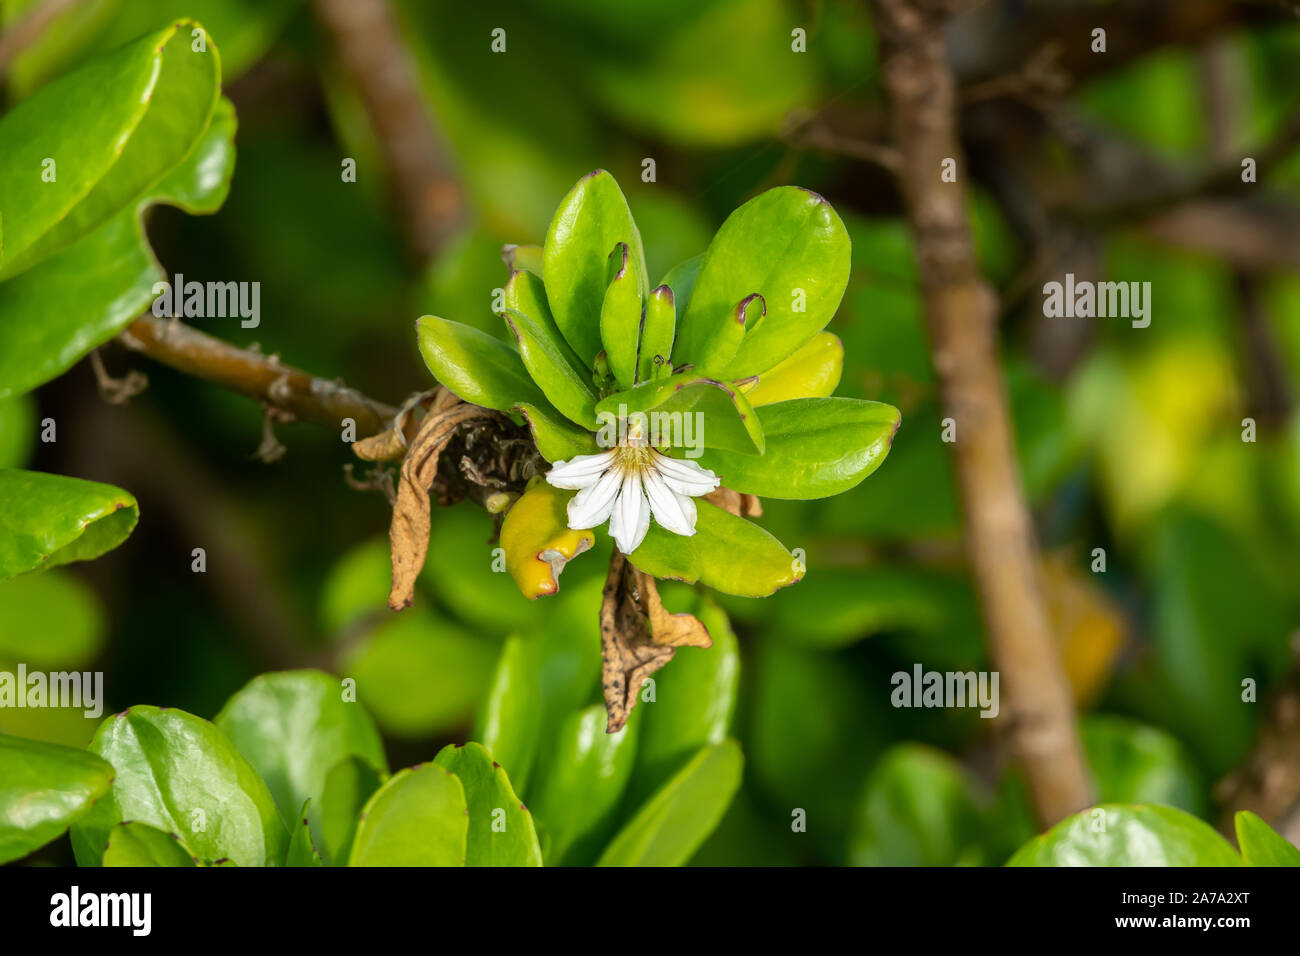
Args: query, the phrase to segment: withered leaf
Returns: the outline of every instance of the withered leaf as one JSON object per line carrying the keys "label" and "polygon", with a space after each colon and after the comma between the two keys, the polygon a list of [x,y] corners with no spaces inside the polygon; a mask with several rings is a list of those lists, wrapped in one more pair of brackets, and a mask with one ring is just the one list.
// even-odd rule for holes
{"label": "withered leaf", "polygon": [[740,493],[725,487],[720,487],[714,491],[704,496],[704,499],[736,516],[743,517],[759,517],[763,514],[760,500],[756,495],[745,493]]}
{"label": "withered leaf", "polygon": [[607,733],[615,733],[623,728],[636,702],[643,681],[666,664],[680,646],[710,647],[712,642],[707,630],[699,620],[690,614],[669,612],[662,603],[653,577],[637,570],[620,552],[614,551],[604,589],[600,617],[603,665],[602,683],[607,713]]}
{"label": "withered leaf", "polygon": [[355,441],[352,445],[352,451],[359,458],[366,461],[383,462],[402,460],[408,449],[408,436],[415,427],[410,413],[417,407],[422,407],[432,412],[453,406],[460,401],[453,393],[438,386],[433,389],[416,394],[406,401],[395,417],[390,427],[380,433]]}
{"label": "withered leaf", "polygon": [[427,554],[431,524],[430,490],[437,474],[440,455],[462,425],[495,413],[452,397],[447,401],[441,394],[422,423],[403,460],[390,530],[390,545],[392,568],[392,585],[388,602],[390,609],[399,610],[412,605],[415,582],[424,564]]}

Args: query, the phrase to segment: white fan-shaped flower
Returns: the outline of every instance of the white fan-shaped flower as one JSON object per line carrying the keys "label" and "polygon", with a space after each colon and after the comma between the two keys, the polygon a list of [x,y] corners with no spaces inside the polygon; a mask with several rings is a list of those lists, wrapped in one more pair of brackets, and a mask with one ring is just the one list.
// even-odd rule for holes
{"label": "white fan-shaped flower", "polygon": [[648,532],[651,517],[670,532],[691,537],[696,531],[697,508],[693,498],[718,489],[721,480],[712,472],[691,461],[671,458],[650,446],[639,429],[630,426],[626,442],[599,454],[577,456],[568,461],[557,461],[545,478],[554,487],[578,491],[567,506],[568,527],[575,530],[594,528],[608,520],[610,533],[621,552],[629,554],[639,546]]}

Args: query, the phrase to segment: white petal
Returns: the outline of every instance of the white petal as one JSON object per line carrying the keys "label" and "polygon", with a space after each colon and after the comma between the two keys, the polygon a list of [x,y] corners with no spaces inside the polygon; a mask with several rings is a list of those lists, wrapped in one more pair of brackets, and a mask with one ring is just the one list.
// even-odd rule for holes
{"label": "white petal", "polygon": [[611,515],[609,531],[620,551],[628,555],[639,546],[648,531],[650,515],[650,508],[642,488],[641,475],[634,471],[625,477]]}
{"label": "white petal", "polygon": [[613,458],[613,450],[597,454],[577,456],[568,461],[556,461],[546,476],[547,482],[556,487],[571,490],[581,489],[594,483],[608,468]]}
{"label": "white petal", "polygon": [[676,534],[687,536],[694,534],[693,521],[689,521],[680,503],[681,500],[692,501],[689,497],[679,496],[668,487],[659,473],[652,468],[647,470],[643,480],[644,489],[654,518],[661,526]]}
{"label": "white petal", "polygon": [[609,469],[595,483],[579,491],[568,503],[567,510],[569,529],[580,530],[597,527],[608,519],[615,504],[622,482],[619,473],[614,469]]}
{"label": "white petal", "polygon": [[694,534],[696,529],[697,519],[697,508],[696,503],[692,497],[673,492],[677,499],[683,511],[686,521],[690,528],[690,534]]}
{"label": "white petal", "polygon": [[671,458],[655,450],[654,455],[654,465],[667,484],[672,490],[684,495],[695,496],[706,494],[718,488],[721,481],[715,473],[689,460]]}

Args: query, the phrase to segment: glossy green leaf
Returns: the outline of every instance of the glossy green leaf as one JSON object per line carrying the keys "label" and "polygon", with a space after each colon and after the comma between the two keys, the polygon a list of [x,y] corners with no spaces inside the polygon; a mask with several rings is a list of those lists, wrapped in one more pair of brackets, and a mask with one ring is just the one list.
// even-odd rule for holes
{"label": "glossy green leaf", "polygon": [[5,469],[0,471],[0,580],[38,568],[45,569],[75,561],[92,559],[117,546],[130,534],[138,519],[138,505],[129,493],[111,486],[53,474]]}
{"label": "glossy green leaf", "polygon": [[696,605],[688,609],[706,627],[713,642],[711,647],[683,649],[673,659],[671,665],[655,675],[654,701],[644,701],[636,768],[632,789],[638,798],[648,795],[678,770],[702,747],[721,742],[729,732],[736,705],[741,663],[738,642],[725,613],[709,598],[701,596]]}
{"label": "glossy green leaf", "polygon": [[0,734],[0,864],[18,859],[58,837],[80,818],[109,790],[114,774],[112,766],[92,753],[79,749]]}
{"label": "glossy green leaf", "polygon": [[548,461],[568,460],[578,455],[597,453],[600,449],[592,433],[573,424],[548,405],[535,403],[519,402],[511,409],[522,415],[529,426],[540,454]]}
{"label": "glossy green leaf", "polygon": [[469,819],[465,790],[457,776],[442,767],[428,763],[398,772],[374,794],[363,809],[349,860],[349,866],[461,866],[465,865]]}
{"label": "glossy green leaf", "polygon": [[192,852],[207,864],[227,858],[240,866],[275,866],[283,862],[289,837],[268,790],[256,772],[214,724],[180,710],[139,705],[103,721],[89,748],[114,766],[116,777],[111,791],[73,828],[72,841],[79,865],[99,865],[110,830],[122,821],[139,821],[179,835]]}
{"label": "glossy green leaf", "polygon": [[600,336],[610,369],[621,389],[631,388],[637,381],[638,350],[645,293],[645,280],[639,269],[644,269],[630,253],[626,242],[619,242],[609,257],[610,280],[600,310]]}
{"label": "glossy green leaf", "polygon": [[285,862],[286,867],[324,867],[324,862],[313,840],[310,821],[311,815],[311,801],[307,800],[302,806],[298,815],[289,822],[290,840]]}
{"label": "glossy green leaf", "polygon": [[[267,786],[286,825],[292,828],[305,801],[321,807],[326,773],[334,765],[351,756],[357,756],[382,772],[388,768],[380,736],[371,718],[355,699],[346,699],[341,679],[320,671],[302,670],[263,674],[253,679],[227,701],[214,722],[253,766]],[[311,820],[317,843],[324,841],[318,814]]]}
{"label": "glossy green leaf", "polygon": [[496,338],[469,326],[428,315],[416,321],[420,350],[429,369],[440,383],[465,401],[491,409],[507,412],[520,402],[546,409],[550,407],[544,395],[530,377],[518,352]]}
{"label": "glossy green leaf", "polygon": [[[635,412],[658,413],[660,436],[672,435],[674,443],[684,443],[686,416],[691,416],[690,433],[694,441],[706,448],[719,448],[743,454],[760,455],[764,452],[764,430],[759,418],[738,387],[715,379],[683,373],[648,382],[626,391],[616,393],[601,400],[596,406],[597,414],[622,417]],[[655,423],[652,419],[648,424],[653,428]],[[676,423],[680,414],[682,425]]]}
{"label": "glossy green leaf", "polygon": [[[695,363],[697,370],[732,379],[765,372],[789,356],[825,327],[838,307],[850,275],[850,246],[848,234],[838,215],[820,195],[790,185],[765,191],[732,213],[715,236],[706,253],[689,303],[679,322],[673,358],[675,364]],[[764,317],[748,327],[738,349],[719,364],[712,358],[717,345],[725,340],[738,303],[757,293],[767,305]]]}
{"label": "glossy green leaf", "polygon": [[1300,867],[1300,850],[1277,833],[1255,814],[1248,811],[1239,811],[1234,818],[1236,836],[1244,863],[1249,866],[1264,867]]}
{"label": "glossy green leaf", "polygon": [[691,537],[678,536],[652,523],[644,542],[628,557],[637,568],[656,577],[702,583],[724,593],[746,597],[763,597],[800,579],[804,573],[791,553],[772,535],[754,522],[735,516],[703,500],[697,500],[697,533]]}
{"label": "glossy green leaf", "polygon": [[675,332],[676,316],[674,292],[670,286],[664,284],[651,291],[646,303],[645,315],[638,352],[637,369],[637,382],[643,382],[669,374],[671,370],[671,353]]}
{"label": "glossy green leaf", "polygon": [[755,408],[796,399],[826,397],[832,395],[839,383],[843,369],[844,347],[839,338],[830,332],[820,332],[799,349],[777,365],[759,375],[757,383],[746,392],[746,397]]}
{"label": "glossy green leaf", "polygon": [[716,472],[724,487],[769,498],[810,499],[833,496],[853,488],[883,463],[900,423],[900,412],[891,405],[848,398],[831,397],[796,399],[765,406],[761,414],[766,449],[761,457],[707,447],[697,463]]}
{"label": "glossy green leaf", "polygon": [[503,289],[502,303],[505,309],[517,311],[530,318],[542,328],[546,337],[563,356],[571,367],[577,372],[585,372],[590,377],[590,370],[585,368],[565,339],[556,324],[546,297],[546,290],[539,274],[525,270],[514,270]]}
{"label": "glossy green leaf", "polygon": [[542,777],[533,805],[536,819],[545,834],[545,858],[548,866],[589,862],[614,824],[619,803],[634,767],[637,738],[637,722],[634,718],[618,733],[606,734],[607,717],[603,706],[597,705],[573,713],[564,722],[559,731],[554,752],[545,766],[538,769]]}
{"label": "glossy green leaf", "polygon": [[618,242],[626,243],[639,275],[645,276],[645,259],[641,238],[621,190],[609,172],[597,169],[576,184],[557,209],[546,236],[543,261],[547,295],[558,327],[583,362],[589,367],[601,349],[600,318],[608,282],[607,258]]}
{"label": "glossy green leaf", "polygon": [[[0,279],[10,277],[59,251],[109,220],[182,161],[206,128],[218,96],[220,68],[214,46],[201,53],[190,50],[188,22],[178,22],[88,63],[85,67],[55,81],[0,119],[0,208],[5,211],[4,257],[0,262]],[[45,159],[54,159],[54,180],[48,183],[43,175]]]}
{"label": "glossy green leaf", "polygon": [[469,814],[466,866],[542,866],[542,855],[531,814],[517,796],[505,771],[482,745],[472,742],[463,746],[449,745],[439,752],[433,763],[455,773],[464,788]]}
{"label": "glossy green leaf", "polygon": [[720,822],[740,784],[743,762],[739,743],[729,739],[702,749],[671,779],[637,811],[605,849],[598,862],[599,866],[679,866],[685,864]]}
{"label": "glossy green leaf", "polygon": [[596,395],[591,386],[574,368],[566,357],[567,346],[562,340],[554,338],[541,323],[514,309],[506,309],[503,318],[518,347],[519,354],[533,381],[542,391],[553,406],[572,422],[594,431],[598,424],[595,414]]}
{"label": "glossy green leaf", "polygon": [[151,204],[166,203],[196,214],[214,212],[224,201],[233,169],[235,118],[230,102],[221,99],[212,114],[210,124],[187,157],[98,227],[49,259],[0,284],[0,396],[21,393],[64,372],[90,350],[115,336],[155,299],[153,288],[164,276],[146,241],[142,217]]}
{"label": "glossy green leaf", "polygon": [[947,754],[921,744],[900,744],[888,751],[874,768],[859,806],[858,817],[849,849],[852,864],[866,866],[945,866],[983,863],[981,845],[984,836],[982,811],[975,783],[957,761]]}
{"label": "glossy green leaf", "polygon": [[45,573],[22,575],[0,583],[0,659],[22,660],[30,667],[54,670],[81,667],[98,653],[106,630],[105,616],[98,597],[88,584],[69,571],[53,570]]}
{"label": "glossy green leaf", "polygon": [[1240,866],[1241,860],[1228,842],[1204,822],[1180,810],[1157,806],[1107,804],[1087,810],[1068,818],[1026,844],[1008,861],[1007,866]]}
{"label": "glossy green leaf", "polygon": [[331,865],[343,865],[348,859],[362,808],[382,784],[383,779],[376,769],[366,762],[356,757],[349,757],[330,768],[326,775],[320,809],[321,829],[324,840],[322,848]]}
{"label": "glossy green leaf", "polygon": [[704,263],[705,255],[701,253],[679,263],[668,271],[661,281],[661,286],[667,286],[672,290],[678,320],[684,314],[692,295],[697,278]]}
{"label": "glossy green leaf", "polygon": [[143,822],[131,821],[118,824],[110,831],[102,862],[104,867],[194,867],[197,863],[177,834],[159,829]]}
{"label": "glossy green leaf", "polygon": [[524,638],[512,635],[503,645],[490,689],[476,720],[474,736],[506,768],[517,791],[525,794],[537,749],[542,707],[540,681],[536,656],[527,645]]}

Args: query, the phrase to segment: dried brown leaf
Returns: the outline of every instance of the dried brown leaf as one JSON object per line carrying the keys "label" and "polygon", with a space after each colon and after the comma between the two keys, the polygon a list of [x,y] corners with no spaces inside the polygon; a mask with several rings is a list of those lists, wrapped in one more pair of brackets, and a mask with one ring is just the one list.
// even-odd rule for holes
{"label": "dried brown leaf", "polygon": [[728,488],[721,487],[703,497],[708,501],[736,516],[745,517],[759,517],[763,514],[760,500],[755,494],[740,493]]}
{"label": "dried brown leaf", "polygon": [[390,545],[392,568],[392,586],[388,602],[391,609],[400,610],[411,605],[414,594],[414,584],[426,560],[431,524],[431,508],[429,494],[437,474],[440,455],[461,425],[493,413],[467,403],[443,403],[440,397],[422,423],[403,460],[390,531]]}
{"label": "dried brown leaf", "polygon": [[662,604],[654,578],[634,568],[621,553],[614,551],[604,589],[600,617],[603,662],[602,683],[608,718],[606,732],[615,733],[622,729],[635,705],[643,680],[667,664],[680,646],[710,647],[712,642],[707,630],[699,620],[690,614],[669,612]]}

